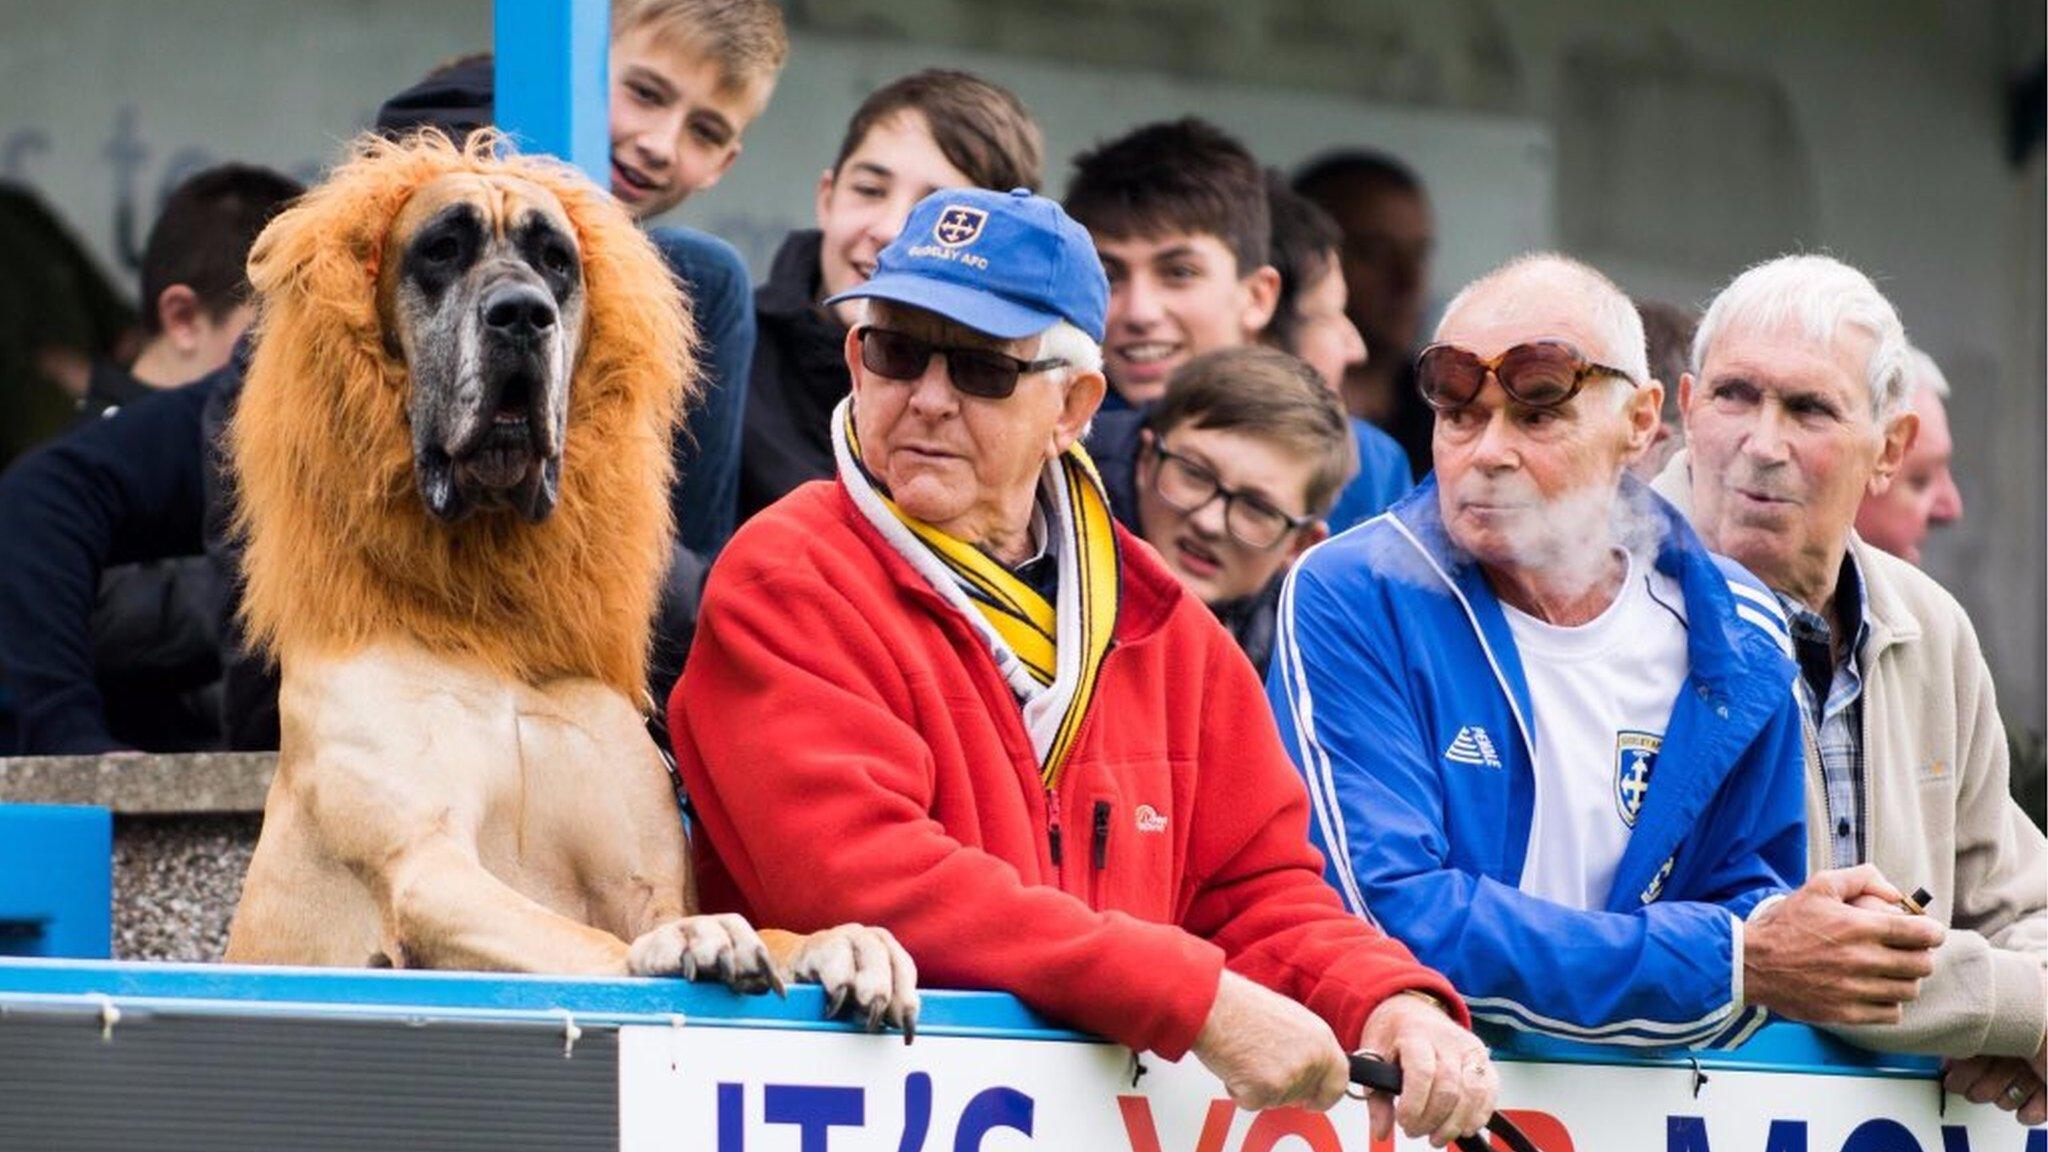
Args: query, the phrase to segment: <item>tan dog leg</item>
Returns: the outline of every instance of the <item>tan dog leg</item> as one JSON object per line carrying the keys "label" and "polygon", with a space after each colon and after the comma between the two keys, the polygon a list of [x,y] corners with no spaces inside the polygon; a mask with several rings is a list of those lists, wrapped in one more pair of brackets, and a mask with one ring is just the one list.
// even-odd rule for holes
{"label": "tan dog leg", "polygon": [[393,960],[406,967],[517,972],[626,975],[628,945],[617,937],[554,912],[504,884],[446,834],[437,834],[402,851],[379,880],[388,929],[401,951]]}
{"label": "tan dog leg", "polygon": [[805,936],[773,929],[757,934],[742,917],[733,914],[688,916],[669,921],[641,935],[630,946],[611,934],[561,916],[503,884],[446,835],[438,835],[402,853],[391,865],[387,907],[405,966],[522,972],[667,976],[715,980],[745,994],[781,990],[787,980],[822,984],[829,997],[828,1016],[837,1016],[849,1006],[872,1032],[890,1025],[913,1037],[919,1004],[914,962],[892,935],[880,928],[846,925]]}

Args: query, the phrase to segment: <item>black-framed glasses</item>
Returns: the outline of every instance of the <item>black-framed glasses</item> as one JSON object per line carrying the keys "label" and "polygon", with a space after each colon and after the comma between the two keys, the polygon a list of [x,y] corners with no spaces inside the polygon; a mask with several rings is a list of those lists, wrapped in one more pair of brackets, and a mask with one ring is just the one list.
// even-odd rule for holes
{"label": "black-framed glasses", "polygon": [[1491,359],[1483,359],[1468,350],[1451,344],[1437,343],[1424,349],[1416,361],[1417,386],[1425,402],[1438,411],[1461,408],[1475,399],[1490,374],[1512,399],[1530,408],[1553,409],[1570,401],[1589,379],[1604,375],[1620,377],[1634,386],[1639,383],[1628,372],[1588,360],[1574,345],[1561,340],[1543,339],[1514,345]]}
{"label": "black-framed glasses", "polygon": [[907,381],[922,378],[934,353],[945,356],[949,379],[955,388],[966,395],[999,401],[1013,395],[1020,376],[1045,371],[1068,364],[1064,358],[1025,360],[987,348],[940,345],[905,333],[869,325],[857,330],[863,366],[869,371],[888,379]]}
{"label": "black-framed glasses", "polygon": [[1210,468],[1166,448],[1162,441],[1155,440],[1150,448],[1157,460],[1152,483],[1154,492],[1165,504],[1186,515],[1195,513],[1220,496],[1224,502],[1224,522],[1226,533],[1240,544],[1256,550],[1269,550],[1279,545],[1290,532],[1315,522],[1312,516],[1293,516],[1273,506],[1261,497],[1226,487]]}

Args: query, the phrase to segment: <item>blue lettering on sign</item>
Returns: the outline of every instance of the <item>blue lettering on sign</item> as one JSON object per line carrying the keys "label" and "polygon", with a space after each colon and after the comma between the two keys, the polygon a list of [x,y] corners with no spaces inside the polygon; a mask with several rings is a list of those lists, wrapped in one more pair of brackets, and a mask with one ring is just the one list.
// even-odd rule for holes
{"label": "blue lettering on sign", "polygon": [[1010,1088],[994,1086],[977,1094],[964,1109],[956,1131],[953,1147],[954,1152],[979,1152],[984,1135],[997,1129],[1015,1130],[1027,1136],[1032,1135],[1033,1101],[1029,1096]]}
{"label": "blue lettering on sign", "polygon": [[[1895,1120],[1879,1118],[1865,1121],[1853,1130],[1841,1147],[1840,1152],[1926,1152],[1907,1128]],[[1703,1118],[1692,1116],[1668,1116],[1666,1152],[1711,1152]],[[1768,1131],[1764,1152],[1809,1152],[1808,1127],[1805,1121],[1773,1120]],[[1944,1125],[1941,1129],[1941,1152],[1972,1152],[1967,1128],[1957,1125]],[[2027,1132],[2023,1152],[2048,1152],[2048,1130],[2036,1129]]]}
{"label": "blue lettering on sign", "polygon": [[1854,1129],[1843,1146],[1842,1152],[1923,1152],[1918,1142],[1907,1128],[1893,1120],[1880,1118],[1866,1121]]}
{"label": "blue lettering on sign", "polygon": [[1769,1129],[1766,1140],[1765,1152],[1807,1152],[1807,1125],[1805,1121],[1773,1120]]}
{"label": "blue lettering on sign", "polygon": [[[855,1086],[767,1084],[763,1086],[764,1123],[797,1126],[801,1152],[830,1152],[830,1131],[835,1128],[866,1128],[865,1089]],[[1004,1129],[1032,1136],[1036,1103],[1033,1098],[1015,1089],[1001,1086],[984,1089],[968,1100],[955,1127],[951,1144],[952,1152],[979,1152],[988,1133]],[[909,1073],[904,1082],[903,1126],[897,1152],[923,1152],[932,1129],[933,1087],[928,1073]],[[715,1087],[717,1152],[746,1152],[745,1085],[723,1081]]]}
{"label": "blue lettering on sign", "polygon": [[769,1124],[788,1124],[800,1127],[800,1152],[827,1152],[830,1127],[864,1127],[864,1091],[857,1087],[846,1087],[772,1084],[765,1087],[765,1122]]}
{"label": "blue lettering on sign", "polygon": [[717,1110],[717,1152],[744,1152],[744,1086],[738,1083],[720,1082],[716,1088]]}
{"label": "blue lettering on sign", "polygon": [[1666,1152],[1711,1152],[1705,1128],[1704,1118],[1695,1116],[1669,1116],[1667,1120]]}
{"label": "blue lettering on sign", "polygon": [[905,1124],[897,1152],[921,1152],[929,1129],[933,1093],[929,1074],[917,1071],[906,1078],[905,1086]]}

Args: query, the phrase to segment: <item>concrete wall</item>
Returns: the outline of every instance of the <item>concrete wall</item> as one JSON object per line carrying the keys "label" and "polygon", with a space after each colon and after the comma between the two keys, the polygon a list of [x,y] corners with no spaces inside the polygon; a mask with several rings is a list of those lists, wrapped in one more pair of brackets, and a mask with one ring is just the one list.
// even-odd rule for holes
{"label": "concrete wall", "polygon": [[[806,217],[810,183],[829,156],[852,100],[874,83],[919,65],[974,66],[1015,87],[1045,120],[1056,188],[1075,149],[1147,117],[1197,109],[1240,131],[1269,162],[1287,163],[1326,143],[1364,141],[1409,154],[1435,186],[1444,238],[1436,294],[1524,247],[1558,243],[1602,265],[1639,295],[1699,303],[1744,264],[1789,248],[1825,248],[1875,274],[1956,386],[1954,419],[1969,520],[1930,545],[1928,565],[1974,612],[2012,720],[2042,728],[2048,623],[2044,426],[2043,172],[2039,156],[2017,170],[2003,156],[2005,78],[2042,51],[2042,10],[2011,0],[1946,5],[1933,0],[1720,0],[1710,5],[1661,0],[1056,0],[788,0],[796,48],[776,101],[748,138],[748,152],[727,182],[675,214],[730,235],[760,267],[780,230]],[[22,177],[49,193],[95,247],[113,259],[137,246],[160,191],[194,166],[232,155],[314,172],[381,99],[445,57],[488,42],[486,0],[303,0],[287,7],[253,1],[15,0],[0,9],[0,176]]]}
{"label": "concrete wall", "polygon": [[112,959],[214,962],[224,954],[229,927],[259,832],[264,801],[275,772],[275,754],[229,754],[0,757],[0,803],[83,805],[107,808],[113,815]]}

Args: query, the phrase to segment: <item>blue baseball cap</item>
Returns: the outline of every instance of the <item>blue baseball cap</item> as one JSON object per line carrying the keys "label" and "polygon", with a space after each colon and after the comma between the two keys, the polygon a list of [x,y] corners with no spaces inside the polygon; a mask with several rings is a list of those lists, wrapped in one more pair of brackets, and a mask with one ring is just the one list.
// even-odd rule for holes
{"label": "blue baseball cap", "polygon": [[954,189],[935,192],[915,205],[897,238],[878,255],[875,273],[865,284],[827,299],[827,305],[860,298],[880,299],[919,308],[1002,340],[1038,334],[1064,318],[1099,343],[1105,336],[1108,282],[1090,235],[1055,202],[1020,187],[1007,193],[981,189]]}

